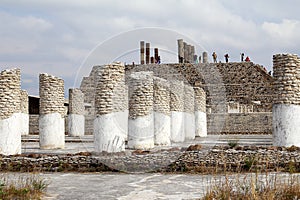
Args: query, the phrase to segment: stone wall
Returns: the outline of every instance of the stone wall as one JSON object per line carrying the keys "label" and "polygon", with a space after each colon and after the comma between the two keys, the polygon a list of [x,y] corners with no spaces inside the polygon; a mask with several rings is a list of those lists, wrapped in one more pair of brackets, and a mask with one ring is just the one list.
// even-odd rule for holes
{"label": "stone wall", "polygon": [[76,88],[71,88],[73,89],[69,89],[69,112],[70,114],[74,114],[83,115],[85,111],[84,104],[84,95],[80,89]]}
{"label": "stone wall", "polygon": [[[126,76],[125,74],[126,84],[129,85],[128,80],[129,75],[134,72],[147,71],[152,71],[154,76],[157,77],[162,78],[170,82],[171,98],[171,111],[183,111],[184,107],[182,100],[182,105],[176,104],[177,101],[180,97],[179,93],[176,97],[176,89],[172,90],[172,81],[182,81],[182,84],[188,84],[192,86],[204,88],[206,95],[206,109],[202,108],[203,111],[207,110],[207,113],[229,113],[233,105],[238,105],[238,112],[248,113],[249,112],[271,112],[272,104],[272,100],[274,92],[273,85],[274,78],[267,73],[262,66],[249,62],[231,62],[229,63],[207,63],[191,64],[187,63],[173,64],[163,64],[133,65],[126,65],[125,68]],[[88,78],[84,77],[80,87],[85,95],[85,103],[90,104],[90,108],[86,108],[86,132],[92,132],[93,128],[91,121],[95,116],[94,105],[95,83],[95,79],[99,78],[95,71],[101,66],[94,66]],[[197,104],[195,108],[196,110],[198,105]]]}
{"label": "stone wall", "polygon": [[0,111],[1,109],[0,116],[0,120],[6,119],[12,116],[13,113],[17,113],[20,112],[20,70],[18,69],[13,69],[9,70],[5,70],[0,73]]}
{"label": "stone wall", "polygon": [[65,114],[64,99],[64,82],[62,79],[46,74],[40,74],[40,92],[39,90],[40,96],[40,114],[46,114],[57,113],[61,114],[63,118]]}
{"label": "stone wall", "polygon": [[39,115],[37,114],[30,114],[29,117],[29,134],[38,134],[39,132]]}
{"label": "stone wall", "polygon": [[261,112],[262,113],[217,113],[207,114],[208,134],[272,134],[272,112],[264,112],[266,113]]}
{"label": "stone wall", "polygon": [[23,113],[28,114],[29,112],[29,102],[28,95],[27,91],[23,90],[21,90],[20,97],[21,102],[20,103],[20,109],[21,113]]}

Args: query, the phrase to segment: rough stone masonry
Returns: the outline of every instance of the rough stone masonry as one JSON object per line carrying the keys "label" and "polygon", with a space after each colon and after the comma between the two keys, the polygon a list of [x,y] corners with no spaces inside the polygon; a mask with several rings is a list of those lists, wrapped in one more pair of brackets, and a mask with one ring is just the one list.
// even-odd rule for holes
{"label": "rough stone masonry", "polygon": [[272,112],[273,118],[273,133],[274,145],[281,146],[292,146],[290,145],[300,146],[300,125],[299,127],[300,121],[300,60],[297,55],[289,54],[278,54],[273,56],[273,64],[274,87],[275,95],[273,101],[273,108]]}
{"label": "rough stone masonry", "polygon": [[98,68],[96,72],[97,76],[97,81],[95,101],[95,105],[96,117],[94,121],[94,139],[95,151],[98,152],[106,151],[109,152],[119,152],[125,150],[125,140],[128,134],[128,102],[127,91],[125,83],[125,66],[120,63],[113,63]]}
{"label": "rough stone masonry", "polygon": [[39,80],[40,88],[39,86],[40,100],[40,106],[39,111],[40,109],[39,124],[39,129],[40,149],[51,149],[64,148],[65,142],[65,132],[64,117],[65,113],[64,102],[64,81],[57,77],[51,75],[45,74],[39,74]]}
{"label": "rough stone masonry", "polygon": [[20,100],[21,91],[20,86],[20,69],[12,69],[10,70],[5,70],[0,73],[0,139],[1,137],[0,144],[0,154],[6,155],[21,154],[21,117],[20,113],[21,109]]}
{"label": "rough stone masonry", "polygon": [[69,91],[69,106],[68,125],[68,132],[70,136],[84,136],[84,130],[85,132],[84,123],[85,120],[84,115],[84,110],[85,112],[84,103],[84,95],[80,89],[76,88],[70,88]]}

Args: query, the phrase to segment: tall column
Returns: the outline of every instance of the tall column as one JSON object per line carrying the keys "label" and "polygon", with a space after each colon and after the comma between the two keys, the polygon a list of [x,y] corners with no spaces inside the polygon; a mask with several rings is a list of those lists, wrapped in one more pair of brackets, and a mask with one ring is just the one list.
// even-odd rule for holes
{"label": "tall column", "polygon": [[118,63],[114,63],[109,65],[101,66],[96,73],[97,73],[98,79],[96,87],[95,105],[96,117],[94,121],[94,144],[96,152],[120,152],[125,150],[125,140],[127,136],[128,130],[128,106],[126,89],[125,82],[125,65]]}
{"label": "tall column", "polygon": [[20,93],[20,112],[21,110],[20,117],[20,121],[21,135],[28,135],[29,133],[29,102],[28,95],[27,91],[23,90],[21,90]]}
{"label": "tall column", "polygon": [[192,63],[193,58],[192,57],[192,45],[188,45],[188,62],[191,63]]}
{"label": "tall column", "polygon": [[199,87],[194,87],[195,95],[195,130],[196,128],[195,136],[204,137],[208,136],[207,135],[207,125],[206,106],[206,94],[203,88]]}
{"label": "tall column", "polygon": [[20,69],[12,69],[10,70],[5,70],[0,73],[0,139],[0,154],[7,155],[21,154],[21,144],[20,113]]}
{"label": "tall column", "polygon": [[177,40],[178,42],[178,61],[179,63],[183,63],[184,57],[184,48],[183,39],[179,39]]}
{"label": "tall column", "polygon": [[273,56],[273,65],[274,89],[275,93],[273,103],[272,113],[273,117],[273,144],[276,146],[292,146],[290,145],[300,146],[300,104],[300,60],[297,55],[287,54],[278,54]]}
{"label": "tall column", "polygon": [[192,86],[188,85],[184,85],[184,120],[185,136],[185,140],[191,140],[195,139],[195,122],[194,103],[194,90]]}
{"label": "tall column", "polygon": [[179,81],[174,80],[170,82],[170,101],[171,121],[171,141],[174,142],[183,142],[185,138],[184,127],[184,83],[181,81]]}
{"label": "tall column", "polygon": [[203,57],[202,55],[203,59],[203,63],[208,63],[208,56],[207,52],[203,52]]}
{"label": "tall column", "polygon": [[158,61],[159,53],[158,52],[158,48],[154,48],[154,58],[156,62]]}
{"label": "tall column", "polygon": [[194,60],[195,52],[195,47],[193,46],[191,46],[191,63],[195,63],[195,58]]}
{"label": "tall column", "polygon": [[184,63],[187,63],[188,61],[188,44],[184,42],[183,41],[184,49]]}
{"label": "tall column", "polygon": [[150,43],[146,43],[146,64],[149,64],[150,62]]}
{"label": "tall column", "polygon": [[39,74],[39,80],[40,88],[39,86],[40,100],[40,108],[39,125],[39,129],[40,149],[51,149],[64,148],[65,144],[65,136],[64,117],[65,113],[64,102],[64,82],[62,79],[46,74]]}
{"label": "tall column", "polygon": [[69,106],[68,125],[68,132],[69,136],[77,137],[84,136],[85,129],[84,124],[85,119],[84,116],[85,109],[84,106],[84,95],[80,89],[76,88],[70,88],[69,91]]}
{"label": "tall column", "polygon": [[156,145],[170,145],[171,127],[170,105],[170,86],[168,81],[164,79],[156,77],[154,77],[154,102],[153,106],[154,110],[154,140]]}
{"label": "tall column", "polygon": [[128,146],[129,148],[138,149],[148,149],[154,147],[154,128],[153,105],[153,72],[133,72],[129,77],[129,125]]}
{"label": "tall column", "polygon": [[145,42],[144,41],[140,41],[140,62],[141,64],[145,64]]}

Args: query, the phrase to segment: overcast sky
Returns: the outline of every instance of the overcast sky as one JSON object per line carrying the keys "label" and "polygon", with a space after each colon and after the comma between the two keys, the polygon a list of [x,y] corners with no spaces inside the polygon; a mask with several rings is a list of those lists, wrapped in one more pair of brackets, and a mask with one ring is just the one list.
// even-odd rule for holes
{"label": "overcast sky", "polygon": [[[160,48],[163,53],[171,55],[162,57],[163,62],[176,62],[177,44],[178,37],[188,38],[196,47],[196,52],[208,51],[209,57],[214,50],[217,54],[219,60],[223,61],[225,52],[230,55],[230,61],[238,61],[240,52],[244,52],[254,62],[265,66],[268,70],[272,70],[272,55],[278,53],[292,53],[299,54],[300,40],[300,16],[299,11],[300,1],[296,0],[208,0],[118,0],[42,0],[0,0],[0,70],[15,67],[21,68],[22,76],[22,88],[27,89],[31,95],[38,95],[38,74],[44,72],[61,77],[65,80],[65,88],[78,87],[82,76],[86,76],[94,64],[101,64],[115,60],[126,62],[139,62],[138,57],[139,40],[143,39]],[[90,56],[99,49],[103,50],[95,56]],[[161,36],[160,41],[152,35]],[[119,51],[110,51],[115,48]]]}

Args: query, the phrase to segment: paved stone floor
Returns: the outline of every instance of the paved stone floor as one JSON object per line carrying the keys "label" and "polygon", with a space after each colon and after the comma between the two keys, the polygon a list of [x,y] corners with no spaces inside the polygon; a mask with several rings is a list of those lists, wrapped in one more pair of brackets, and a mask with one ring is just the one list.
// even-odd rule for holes
{"label": "paved stone floor", "polygon": [[[158,173],[132,174],[110,173],[42,173],[38,174],[35,174],[45,179],[49,183],[45,196],[41,199],[52,200],[116,200],[158,200],[156,199],[165,200],[194,199],[198,199],[204,196],[205,192],[210,188],[213,183],[218,184],[225,179],[225,175],[204,175],[182,174],[162,174]],[[279,183],[287,182],[287,179],[292,176],[299,181],[300,174],[274,173],[268,173],[268,184],[271,180],[275,180]],[[228,180],[230,181],[239,179],[242,184],[245,180],[250,181],[255,179],[257,175],[248,173],[250,174],[235,174],[227,175]],[[30,176],[30,174],[11,173],[5,174],[1,173],[0,177],[9,177],[16,179],[21,176]],[[257,177],[261,185],[266,183],[266,174],[259,174]]]}

